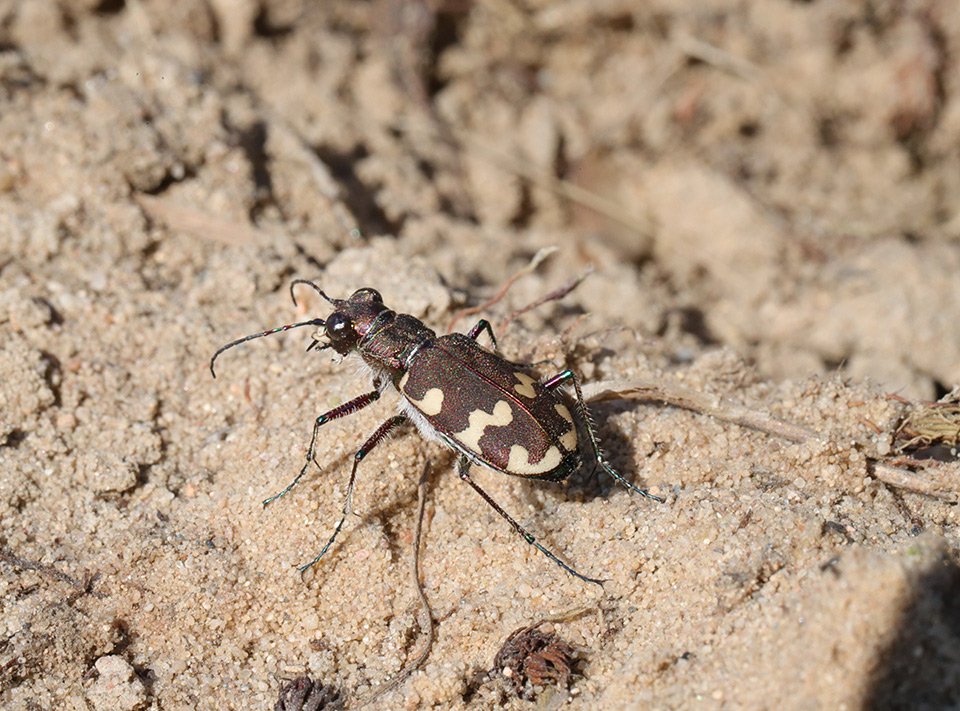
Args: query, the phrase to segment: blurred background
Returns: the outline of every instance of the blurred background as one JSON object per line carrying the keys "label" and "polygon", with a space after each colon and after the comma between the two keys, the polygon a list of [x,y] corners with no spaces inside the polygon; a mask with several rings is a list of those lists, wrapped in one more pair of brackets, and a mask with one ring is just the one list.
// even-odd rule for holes
{"label": "blurred background", "polygon": [[[258,504],[299,468],[311,418],[366,387],[327,359],[304,357],[296,337],[267,339],[225,356],[216,383],[205,368],[213,348],[233,338],[304,317],[323,306],[309,295],[295,310],[284,291],[292,278],[315,278],[338,297],[367,285],[439,330],[473,325],[457,311],[482,304],[543,249],[557,250],[481,315],[506,324],[498,336],[511,357],[575,366],[589,380],[670,373],[699,389],[752,400],[833,437],[772,453],[761,443],[674,411],[610,405],[600,416],[617,465],[676,501],[651,511],[624,496],[570,502],[507,482],[493,485],[562,550],[619,576],[599,622],[582,621],[568,634],[593,653],[589,674],[578,676],[582,707],[620,708],[624,703],[834,707],[925,699],[935,707],[958,698],[948,659],[960,633],[950,606],[957,589],[955,500],[938,501],[877,484],[867,463],[890,453],[898,406],[884,396],[938,399],[960,382],[960,4],[935,0],[759,0],[752,2],[637,0],[0,0],[0,507],[6,640],[0,644],[0,700],[14,708],[267,708],[291,659],[354,690],[396,673],[409,656],[416,627],[405,559],[423,447],[415,436],[372,458],[364,520],[308,588],[291,571],[324,535],[342,496],[342,477],[325,476],[265,515]],[[447,625],[433,656],[396,706],[507,703],[472,676],[512,629],[582,596],[582,589],[539,564],[449,476],[438,488],[434,568],[463,559],[425,582]],[[373,415],[329,434],[329,466],[378,424]],[[514,320],[511,313],[593,270],[571,295]]]}

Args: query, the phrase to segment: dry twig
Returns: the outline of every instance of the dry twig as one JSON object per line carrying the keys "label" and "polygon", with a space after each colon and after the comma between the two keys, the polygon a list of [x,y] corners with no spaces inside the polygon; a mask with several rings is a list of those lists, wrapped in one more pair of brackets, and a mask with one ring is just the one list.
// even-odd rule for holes
{"label": "dry twig", "polygon": [[592,268],[585,271],[559,288],[554,290],[526,305],[512,312],[498,323],[498,330],[503,330],[513,321],[520,316],[548,302],[560,300],[577,288],[592,272]]}
{"label": "dry twig", "polygon": [[4,561],[17,569],[34,571],[47,578],[61,582],[66,583],[84,593],[89,593],[97,576],[85,575],[83,579],[79,580],[61,571],[50,565],[46,565],[39,562],[23,558],[16,555],[8,548],[2,547],[0,551],[0,561]]}
{"label": "dry twig", "polygon": [[698,60],[749,82],[755,82],[760,80],[760,72],[756,65],[743,58],[733,54],[705,41],[687,34],[683,34],[678,37],[677,42],[681,52],[688,57]]}
{"label": "dry twig", "polygon": [[[824,437],[813,430],[734,403],[724,398],[714,398],[674,384],[650,381],[602,381],[584,385],[583,391],[586,401],[599,401],[623,399],[635,399],[659,402],[708,415],[722,421],[730,422],[799,444]],[[916,464],[922,467],[919,473],[878,460],[871,460],[870,464],[873,476],[888,485],[956,502],[960,496],[960,468],[955,464]]]}
{"label": "dry twig", "polygon": [[538,250],[529,263],[508,278],[491,298],[479,305],[462,309],[454,313],[447,327],[447,332],[452,332],[454,326],[462,318],[482,312],[502,300],[516,281],[536,270],[541,263],[558,251],[558,247],[550,246]]}
{"label": "dry twig", "polygon": [[421,580],[420,555],[423,519],[424,515],[430,468],[428,463],[424,468],[418,487],[418,503],[414,536],[411,572],[419,599],[421,616],[419,621],[420,629],[426,632],[426,639],[422,649],[413,661],[405,666],[399,673],[374,692],[359,700],[356,707],[361,708],[371,704],[399,686],[425,662],[431,650],[434,639],[434,622],[431,608],[424,592]]}
{"label": "dry twig", "polygon": [[600,401],[630,399],[654,401],[705,414],[720,420],[736,424],[798,443],[818,437],[817,433],[807,428],[778,419],[766,413],[750,409],[732,402],[725,398],[716,398],[673,384],[656,381],[629,381],[611,380],[585,384],[582,389],[586,401]]}

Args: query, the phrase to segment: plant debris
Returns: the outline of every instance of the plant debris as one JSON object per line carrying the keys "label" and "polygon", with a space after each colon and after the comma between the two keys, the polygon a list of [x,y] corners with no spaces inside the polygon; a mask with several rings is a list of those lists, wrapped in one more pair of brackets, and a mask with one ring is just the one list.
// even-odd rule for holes
{"label": "plant debris", "polygon": [[937,402],[915,403],[896,430],[896,439],[902,443],[897,447],[900,452],[939,445],[956,448],[960,438],[960,388],[955,388]]}
{"label": "plant debris", "polygon": [[307,674],[286,682],[281,688],[278,699],[274,707],[274,711],[337,711],[344,708],[345,700],[340,690],[334,687],[326,685],[312,679]]}
{"label": "plant debris", "polygon": [[493,673],[501,676],[518,696],[523,695],[528,682],[532,686],[543,686],[554,685],[564,689],[568,688],[577,658],[577,651],[553,632],[540,630],[538,625],[521,627],[510,634],[495,657]]}

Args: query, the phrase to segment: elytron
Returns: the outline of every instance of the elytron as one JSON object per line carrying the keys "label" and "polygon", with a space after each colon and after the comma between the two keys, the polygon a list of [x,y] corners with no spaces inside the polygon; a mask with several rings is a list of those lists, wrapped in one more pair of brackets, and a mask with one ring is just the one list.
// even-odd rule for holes
{"label": "elytron", "polygon": [[[384,421],[355,453],[342,515],[327,543],[313,560],[300,568],[302,572],[316,563],[329,551],[352,509],[352,498],[359,464],[389,433],[410,420],[425,438],[441,442],[458,454],[457,473],[529,543],[573,576],[600,585],[603,581],[583,575],[542,545],[479,486],[469,474],[472,464],[522,478],[562,481],[578,469],[587,453],[615,480],[632,491],[659,502],[663,500],[625,480],[604,458],[575,373],[569,370],[540,381],[529,366],[508,361],[499,355],[493,330],[487,320],[480,320],[467,334],[453,333],[439,336],[417,318],[388,309],[378,291],[368,287],[357,290],[347,299],[331,298],[315,283],[300,278],[291,282],[290,294],[296,304],[294,289],[299,283],[310,287],[335,308],[329,316],[286,325],[231,341],[217,350],[209,361],[212,375],[217,357],[224,351],[247,341],[307,325],[317,327],[307,351],[331,349],[344,356],[357,354],[373,375],[371,390],[318,416],[315,421],[304,465],[291,484],[262,503],[266,505],[285,495],[300,481],[315,458],[319,430],[324,424],[357,412],[391,390],[399,394],[400,413]],[[483,348],[476,340],[486,331],[494,350]],[[574,399],[569,403],[561,387],[572,383]]]}

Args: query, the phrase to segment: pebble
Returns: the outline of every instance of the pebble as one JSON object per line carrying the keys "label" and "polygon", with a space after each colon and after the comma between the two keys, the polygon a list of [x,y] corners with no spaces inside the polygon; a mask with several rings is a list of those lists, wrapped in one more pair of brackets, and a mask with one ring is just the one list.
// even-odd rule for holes
{"label": "pebble", "polygon": [[146,707],[147,701],[146,689],[133,668],[125,659],[116,655],[109,655],[98,658],[94,666],[100,675],[87,692],[87,697],[94,709],[98,711],[135,711]]}

